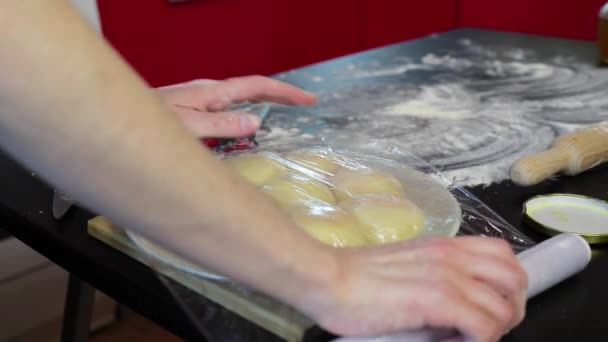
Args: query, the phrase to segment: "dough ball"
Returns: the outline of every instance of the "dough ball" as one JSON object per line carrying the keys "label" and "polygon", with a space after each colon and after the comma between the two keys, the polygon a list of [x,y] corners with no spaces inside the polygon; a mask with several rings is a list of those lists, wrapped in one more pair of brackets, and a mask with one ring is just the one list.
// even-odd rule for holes
{"label": "dough ball", "polygon": [[280,163],[280,162],[262,154],[241,154],[239,155],[229,156],[223,159],[226,164],[248,182],[255,186],[259,186],[269,181],[273,178],[281,174],[285,171],[285,166]]}
{"label": "dough ball", "polygon": [[399,198],[379,196],[362,196],[357,198],[353,198],[341,203],[340,206],[353,215],[358,222],[364,234],[369,240],[379,244],[393,242],[410,239],[415,237],[421,233],[424,227],[425,220],[423,212],[412,202],[404,198]]}
{"label": "dough ball", "polygon": [[297,225],[313,237],[322,242],[335,247],[355,247],[370,244],[358,227],[356,220],[351,215],[340,209],[334,208],[331,210],[324,210],[317,212],[313,209],[300,207],[290,210],[291,217]]}
{"label": "dough ball", "polygon": [[355,170],[343,169],[338,171],[331,181],[334,187],[334,195],[338,201],[343,201],[355,196],[362,195],[377,194],[398,197],[403,197],[403,187],[400,181],[391,175],[377,171],[367,170]]}
{"label": "dough ball", "polygon": [[304,168],[323,174],[334,174],[340,167],[338,156],[324,151],[317,151],[319,152],[304,150],[289,153],[285,155],[287,159],[300,165]]}
{"label": "dough ball", "polygon": [[273,179],[262,187],[262,190],[272,198],[280,205],[284,207],[293,206],[305,203],[321,202],[327,204],[336,204],[336,201],[331,191],[326,185],[319,181],[302,177],[298,175],[291,174],[291,175]]}

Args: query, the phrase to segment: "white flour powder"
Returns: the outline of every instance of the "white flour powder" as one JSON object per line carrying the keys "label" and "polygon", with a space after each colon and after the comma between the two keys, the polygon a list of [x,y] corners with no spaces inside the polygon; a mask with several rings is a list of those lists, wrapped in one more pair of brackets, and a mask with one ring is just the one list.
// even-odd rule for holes
{"label": "white flour powder", "polygon": [[[385,137],[402,142],[407,149],[443,170],[445,177],[460,185],[484,185],[507,179],[511,165],[518,157],[546,149],[557,134],[567,133],[590,123],[608,119],[608,72],[597,70],[594,66],[574,62],[566,57],[558,57],[548,62],[539,62],[532,51],[518,49],[502,52],[487,49],[465,38],[459,42],[467,52],[464,56],[428,54],[415,61],[403,57],[394,61],[373,60],[358,64],[351,64],[330,74],[337,79],[344,80],[353,79],[355,85],[365,82],[361,89],[335,89],[321,93],[319,111],[329,110],[349,116],[344,127],[318,129],[321,135],[346,134],[350,131],[376,139]],[[408,84],[404,75],[411,72],[426,72],[433,76],[427,82]],[[299,133],[275,128],[265,139],[283,138]],[[327,77],[306,74],[306,78],[318,83],[324,82]],[[308,122],[308,119],[296,119],[293,124]],[[382,78],[383,82],[369,82],[377,79]],[[392,80],[398,76],[398,83]]]}

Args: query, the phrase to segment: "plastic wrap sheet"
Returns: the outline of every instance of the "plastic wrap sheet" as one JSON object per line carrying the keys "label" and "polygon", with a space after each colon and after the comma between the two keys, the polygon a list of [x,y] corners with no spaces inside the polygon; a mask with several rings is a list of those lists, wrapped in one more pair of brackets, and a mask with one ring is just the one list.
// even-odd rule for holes
{"label": "plastic wrap sheet", "polygon": [[[250,151],[238,153],[272,153],[280,163],[287,164],[293,161],[293,156],[299,153],[320,155],[347,169],[373,172],[377,171],[394,177],[403,184],[403,196],[411,201],[431,217],[431,222],[419,236],[435,233],[439,235],[452,235],[449,229],[438,229],[432,225],[445,227],[454,222],[460,222],[457,235],[477,235],[503,238],[510,243],[516,252],[522,251],[534,245],[534,241],[520,232],[465,188],[456,185],[443,176],[441,172],[426,161],[418,157],[415,153],[404,148],[396,141],[386,140],[372,140],[365,137],[352,136],[348,139],[336,139],[327,137],[314,141],[307,139],[281,139],[263,144]],[[312,178],[320,180],[331,188],[338,188],[344,184],[337,184],[334,180],[340,171],[326,172],[309,160],[294,166]],[[454,216],[456,211],[446,208],[454,203],[458,206],[458,217]],[[370,195],[358,194],[363,197]]]}
{"label": "plastic wrap sheet", "polygon": [[[352,136],[348,141],[327,138],[316,141],[301,139],[278,140],[249,150],[224,153],[217,156],[250,183],[275,202],[279,208],[286,211],[296,224],[317,239],[335,247],[357,247],[402,241],[428,236],[479,235],[504,238],[518,252],[534,245],[533,241],[518,231],[467,190],[451,183],[437,170],[411,152],[388,140],[376,141]],[[128,234],[136,244],[150,255],[170,265],[201,276],[216,279],[225,279],[220,275],[211,273],[182,259],[174,254],[131,232]]]}
{"label": "plastic wrap sheet", "polygon": [[[298,225],[316,238],[337,248],[395,242],[431,235],[475,235],[499,237],[508,241],[517,253],[535,245],[534,241],[522,234],[467,190],[452,183],[427,162],[416,156],[414,151],[407,151],[394,140],[371,140],[365,137],[352,136],[348,139],[337,139],[326,137],[319,140],[303,139],[281,139],[264,142],[249,150],[231,150],[218,153],[218,157],[263,193],[273,199],[279,208],[286,211]],[[276,311],[277,315],[302,327],[310,326],[314,324],[295,310],[257,292],[252,291],[190,263],[136,235],[129,233],[134,242],[156,262],[164,268],[177,268],[225,285],[231,291],[251,301],[251,305],[266,310]],[[199,315],[205,299],[176,286],[164,280],[183,308],[206,334],[210,334],[206,322],[214,320],[208,310],[205,317]],[[232,325],[236,329],[244,323],[236,315]],[[409,221],[399,226],[399,220]],[[350,233],[344,234],[345,229],[351,229]],[[397,226],[387,227],[397,221]],[[325,235],[324,230],[334,232]]]}
{"label": "plastic wrap sheet", "polygon": [[456,199],[460,205],[462,216],[462,222],[458,235],[476,235],[502,238],[509,242],[516,253],[528,249],[536,244],[532,239],[526,236],[497,214],[494,210],[484,203],[468,190],[455,184],[443,176],[439,170],[428,162],[417,156],[414,151],[410,151],[400,146],[398,141],[387,140],[377,141],[369,141],[365,146],[360,146],[361,149],[370,151],[370,153],[382,153],[382,157],[394,160],[400,162],[428,175],[448,189]]}
{"label": "plastic wrap sheet", "polygon": [[426,175],[399,163],[337,146],[297,143],[250,151],[229,154],[223,157],[223,161],[264,194],[273,200],[276,205],[287,213],[298,226],[320,240],[335,247],[354,247],[394,242],[432,235],[455,236],[461,222],[461,214],[459,204],[446,188]]}

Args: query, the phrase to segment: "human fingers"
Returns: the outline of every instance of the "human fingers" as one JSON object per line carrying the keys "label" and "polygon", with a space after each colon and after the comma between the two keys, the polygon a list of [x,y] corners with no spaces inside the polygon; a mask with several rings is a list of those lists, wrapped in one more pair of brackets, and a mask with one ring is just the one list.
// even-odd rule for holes
{"label": "human fingers", "polygon": [[209,79],[194,79],[196,80],[192,80],[184,82],[163,86],[156,88],[157,90],[162,91],[167,91],[176,89],[180,89],[187,88],[195,86],[206,86],[220,82],[221,81]]}
{"label": "human fingers", "polygon": [[[499,242],[484,238],[468,239],[465,245],[456,238],[436,238],[419,241],[409,244],[405,243],[402,247],[397,245],[391,246],[389,254],[383,258],[383,263],[391,263],[397,260],[401,262],[428,264],[445,269],[454,269],[470,278],[485,284],[493,290],[501,294],[506,301],[510,304],[513,312],[510,328],[518,324],[523,320],[525,313],[527,278],[525,271],[508,246],[504,246]],[[487,252],[488,246],[494,248]],[[431,275],[434,269],[430,268]],[[404,253],[399,253],[400,249]]]}
{"label": "human fingers", "polygon": [[459,247],[475,253],[494,256],[509,262],[518,263],[516,256],[512,248],[506,240],[499,238],[476,236],[460,236],[452,240]]}
{"label": "human fingers", "polygon": [[442,251],[431,253],[436,258],[451,261],[456,267],[468,273],[476,279],[482,281],[503,294],[504,298],[510,302],[514,310],[514,314],[509,329],[519,324],[525,318],[528,282],[527,274],[508,243],[502,239],[481,237],[459,237],[450,240],[450,246],[456,247],[454,251],[444,247]]}
{"label": "human fingers", "polygon": [[497,239],[479,238],[474,239],[457,237],[458,238],[436,238],[417,242],[410,246],[407,253],[402,253],[402,258],[413,260],[433,260],[437,262],[444,262],[453,264],[453,266],[471,274],[475,278],[485,281],[499,289],[504,295],[517,296],[527,289],[527,274],[518,260],[508,245]]}
{"label": "human fingers", "polygon": [[[510,329],[516,320],[517,312],[517,308],[514,303],[514,299],[504,296],[498,289],[474,278],[460,267],[456,266],[450,262],[446,262],[438,263],[433,261],[417,269],[422,273],[418,275],[419,278],[430,283],[432,285],[446,285],[459,292],[465,299],[474,304],[486,312],[502,325]],[[409,273],[408,277],[413,276]]]}
{"label": "human fingers", "polygon": [[475,341],[484,342],[497,341],[499,337],[503,334],[505,327],[503,323],[492,316],[480,306],[461,294],[449,284],[439,284],[431,286],[426,285],[425,294],[421,296],[417,296],[417,300],[426,324],[435,327],[452,327],[457,329],[466,336],[474,337]]}
{"label": "human fingers", "polygon": [[255,133],[259,127],[260,121],[258,117],[250,114],[233,112],[216,112],[212,113],[200,112],[195,110],[185,109],[181,109],[178,114],[183,124],[194,134],[199,137],[242,137],[251,135]]}
{"label": "human fingers", "polygon": [[276,80],[261,76],[248,76],[244,77],[234,78],[200,87],[196,86],[181,89],[179,96],[174,99],[182,105],[194,107],[200,110],[207,111],[220,111],[225,110],[233,105],[248,101],[255,102],[265,101],[289,105],[310,105],[316,103],[316,96],[292,85]]}

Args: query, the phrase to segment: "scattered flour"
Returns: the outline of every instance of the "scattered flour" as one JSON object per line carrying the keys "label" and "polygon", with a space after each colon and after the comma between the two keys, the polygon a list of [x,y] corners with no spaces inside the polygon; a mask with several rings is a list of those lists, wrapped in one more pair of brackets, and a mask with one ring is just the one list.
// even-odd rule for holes
{"label": "scattered flour", "polygon": [[465,46],[469,46],[473,45],[473,44],[472,40],[468,39],[462,39],[458,42],[462,45]]}
{"label": "scattered flour", "polygon": [[346,77],[353,78],[366,78],[371,77],[392,76],[406,73],[410,71],[419,70],[431,70],[432,68],[428,66],[417,64],[404,64],[392,68],[376,70],[368,70],[370,71],[363,70],[355,72]]}
{"label": "scattered flour", "polygon": [[257,139],[260,141],[268,141],[272,140],[272,141],[286,138],[290,138],[300,131],[296,128],[287,129],[279,127],[273,127],[268,131],[264,130],[260,130],[257,134]]}
{"label": "scattered flour", "polygon": [[447,68],[454,70],[460,70],[467,69],[473,66],[473,61],[469,59],[460,58],[456,58],[449,55],[442,56],[438,56],[432,53],[431,53],[424,56],[421,60],[424,65],[436,66],[440,67]]}
{"label": "scattered flour", "polygon": [[523,60],[528,54],[525,50],[521,49],[514,49],[512,50],[507,52],[506,55],[508,57],[515,60]]}
{"label": "scattered flour", "polygon": [[309,117],[304,116],[300,116],[300,117],[295,118],[296,122],[301,123],[307,123],[311,121],[311,118]]}
{"label": "scattered flour", "polygon": [[479,106],[479,99],[475,97],[472,93],[464,89],[461,84],[452,83],[450,84],[442,84],[431,86],[424,86],[418,96],[412,99],[393,105],[387,107],[380,110],[382,114],[392,116],[407,115],[427,118],[446,119],[451,120],[460,119],[471,116],[475,112]]}
{"label": "scattered flour", "polygon": [[[319,128],[316,134],[305,133],[307,139],[333,135],[346,137],[355,134],[375,139],[391,138],[401,141],[408,150],[440,169],[445,177],[462,186],[485,185],[508,178],[511,165],[518,157],[545,150],[557,134],[567,133],[590,122],[608,119],[608,74],[566,57],[557,57],[550,61],[539,62],[532,51],[517,49],[501,51],[486,48],[467,38],[459,41],[466,51],[465,55],[428,53],[416,61],[401,56],[392,61],[369,61],[364,64],[353,63],[331,73],[331,77],[342,81],[353,88],[336,89],[326,93],[319,107],[346,115],[342,128]],[[400,76],[413,71],[431,71],[429,80],[417,81],[413,85],[391,76]],[[277,139],[294,136],[298,131],[274,128],[264,139]],[[303,119],[292,120],[295,125],[306,123]],[[377,82],[368,82],[367,78],[384,78]]]}
{"label": "scattered flour", "polygon": [[550,65],[537,63],[507,62],[497,60],[486,63],[486,75],[501,77],[527,77],[532,80],[536,80],[548,78],[552,76],[554,72],[554,68]]}

